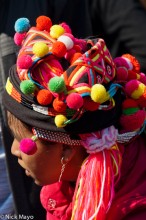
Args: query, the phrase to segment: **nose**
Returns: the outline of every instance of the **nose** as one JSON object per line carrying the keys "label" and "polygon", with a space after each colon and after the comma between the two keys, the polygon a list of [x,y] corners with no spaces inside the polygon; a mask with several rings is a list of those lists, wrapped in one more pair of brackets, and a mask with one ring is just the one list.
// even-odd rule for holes
{"label": "nose", "polygon": [[11,153],[15,156],[19,158],[21,158],[21,152],[19,147],[20,143],[15,139],[14,140],[11,147]]}

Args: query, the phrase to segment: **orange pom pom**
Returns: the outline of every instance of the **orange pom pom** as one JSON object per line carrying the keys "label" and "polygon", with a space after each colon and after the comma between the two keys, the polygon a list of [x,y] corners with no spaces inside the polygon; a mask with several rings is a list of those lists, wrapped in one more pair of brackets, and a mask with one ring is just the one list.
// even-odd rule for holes
{"label": "orange pom pom", "polygon": [[76,53],[72,56],[70,61],[72,65],[80,56],[81,58],[82,54],[78,52]]}
{"label": "orange pom pom", "polygon": [[65,45],[64,44],[64,43],[57,41],[54,43],[53,42],[52,50],[51,50],[54,55],[60,58],[63,57],[64,57],[65,54],[67,50]]}
{"label": "orange pom pom", "polygon": [[36,27],[40,30],[42,31],[45,30],[49,32],[50,30],[51,25],[52,27],[52,22],[50,18],[46,16],[39,16],[36,20]]}
{"label": "orange pom pom", "polygon": [[60,113],[65,111],[67,107],[67,106],[61,99],[60,101],[58,97],[54,99],[53,104],[54,110],[56,110],[57,112],[61,112]]}
{"label": "orange pom pom", "polygon": [[53,98],[52,94],[49,90],[43,89],[39,91],[37,95],[37,99],[38,103],[44,106],[48,105],[52,102],[52,98]]}
{"label": "orange pom pom", "polygon": [[129,59],[133,66],[133,70],[138,73],[140,72],[140,65],[137,59],[133,56],[129,54],[125,54],[121,56],[128,59]]}

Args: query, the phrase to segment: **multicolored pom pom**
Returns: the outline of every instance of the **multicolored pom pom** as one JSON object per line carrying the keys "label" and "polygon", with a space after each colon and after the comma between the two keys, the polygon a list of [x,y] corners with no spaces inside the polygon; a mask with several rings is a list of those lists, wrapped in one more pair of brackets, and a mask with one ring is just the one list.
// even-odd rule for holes
{"label": "multicolored pom pom", "polygon": [[17,60],[17,64],[20,69],[29,69],[32,65],[33,62],[31,56],[29,55],[23,55],[19,56]]}
{"label": "multicolored pom pom", "polygon": [[34,83],[30,80],[25,80],[21,82],[20,85],[20,89],[23,93],[27,95],[32,94],[35,92],[36,87]]}
{"label": "multicolored pom pom", "polygon": [[126,115],[122,115],[120,119],[120,124],[121,124],[123,129],[126,131],[131,132],[129,131],[134,131],[139,129],[142,128],[143,125],[145,120],[145,112],[144,110],[140,110],[138,111],[133,114]]}
{"label": "multicolored pom pom", "polygon": [[52,22],[50,18],[46,16],[39,16],[36,20],[36,26],[40,31],[44,31],[45,30],[49,32],[52,25]]}
{"label": "multicolored pom pom", "polygon": [[30,21],[26,18],[19,18],[15,23],[15,24],[14,28],[16,32],[21,33],[27,32],[29,30],[30,26]]}
{"label": "multicolored pom pom", "polygon": [[37,145],[36,145],[35,141],[29,138],[24,138],[26,139],[22,139],[20,143],[20,150],[24,153],[28,155],[32,155],[36,153],[37,149]]}
{"label": "multicolored pom pom", "polygon": [[145,85],[139,81],[137,80],[132,80],[128,82],[127,83],[125,86],[125,90],[128,95],[134,99],[137,99],[141,97],[144,92],[145,88]]}

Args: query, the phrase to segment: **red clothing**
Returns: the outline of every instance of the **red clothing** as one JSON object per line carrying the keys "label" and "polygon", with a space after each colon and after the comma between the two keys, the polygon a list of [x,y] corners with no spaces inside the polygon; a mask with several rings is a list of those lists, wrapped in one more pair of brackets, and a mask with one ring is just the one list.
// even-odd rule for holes
{"label": "red clothing", "polygon": [[123,155],[123,162],[121,170],[121,177],[119,182],[116,188],[116,193],[106,220],[145,220],[146,218],[146,136],[144,140],[144,138],[139,137],[133,142],[125,147],[125,151]]}
{"label": "red clothing", "polygon": [[[121,177],[118,184],[115,188],[115,197],[112,203],[112,205],[107,215],[106,220],[145,220],[146,218],[146,158],[146,140],[139,137],[132,143],[126,146],[125,145],[125,150],[123,156],[123,161],[121,171]],[[74,189],[70,185],[69,183],[65,182],[57,183],[47,186],[43,187],[41,193],[41,201],[43,206],[47,212],[47,220],[55,220],[59,219],[64,220],[70,220],[71,216],[71,203]]]}
{"label": "red clothing", "polygon": [[71,185],[67,182],[59,182],[54,184],[53,184],[46,186],[45,186],[42,188],[40,196],[41,202],[44,208],[46,209],[47,213],[47,220],[55,220],[59,219],[64,220],[69,220],[71,219],[72,205],[72,199],[74,191],[74,188],[70,186]]}

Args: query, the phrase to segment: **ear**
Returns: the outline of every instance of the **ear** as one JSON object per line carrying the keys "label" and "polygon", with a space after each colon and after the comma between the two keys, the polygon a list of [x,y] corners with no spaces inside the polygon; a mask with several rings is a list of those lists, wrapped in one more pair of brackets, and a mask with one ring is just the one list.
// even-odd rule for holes
{"label": "ear", "polygon": [[64,144],[63,145],[62,157],[64,157],[64,161],[68,162],[69,161],[72,159],[76,152],[76,147]]}

